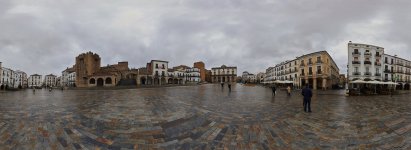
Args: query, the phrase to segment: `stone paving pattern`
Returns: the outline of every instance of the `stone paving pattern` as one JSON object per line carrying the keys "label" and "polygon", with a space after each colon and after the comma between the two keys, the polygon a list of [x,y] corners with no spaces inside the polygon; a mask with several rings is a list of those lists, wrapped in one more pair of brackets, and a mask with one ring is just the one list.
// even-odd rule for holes
{"label": "stone paving pattern", "polygon": [[342,95],[343,91],[321,91],[315,92],[312,102],[313,113],[303,113],[302,100],[299,91],[295,91],[291,97],[286,96],[285,91],[279,91],[277,96],[272,97],[270,89],[258,86],[252,87],[235,84],[231,93],[227,88],[223,89],[218,85],[211,84],[198,86],[118,90],[78,90],[54,91],[38,90],[35,94],[30,90],[15,92],[0,92],[0,149],[411,149],[411,103],[410,94],[404,94],[391,96],[368,96],[346,97]]}

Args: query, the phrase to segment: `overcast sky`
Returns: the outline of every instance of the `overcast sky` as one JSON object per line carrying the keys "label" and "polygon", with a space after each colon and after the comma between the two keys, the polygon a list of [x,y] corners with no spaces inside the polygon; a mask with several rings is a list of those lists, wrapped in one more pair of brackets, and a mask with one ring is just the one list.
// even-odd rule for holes
{"label": "overcast sky", "polygon": [[29,74],[39,73],[44,75],[51,73],[61,75],[61,71],[74,64],[75,57],[81,53],[89,51],[98,53],[102,59],[102,65],[113,64],[119,61],[129,61],[129,66],[137,68],[142,67],[152,59],[168,60],[170,67],[182,64],[190,66],[196,61],[203,61],[208,69],[224,64],[238,67],[238,76],[243,71],[256,72],[265,72],[266,68],[281,62],[304,54],[323,50],[327,50],[339,66],[341,73],[346,73],[347,57],[347,41],[370,44],[384,47],[386,53],[411,60],[411,0],[399,0],[395,1],[383,0],[314,0],[214,0],[114,0],[110,1],[94,0],[79,1],[69,0],[0,0],[0,59],[4,67],[22,70]]}

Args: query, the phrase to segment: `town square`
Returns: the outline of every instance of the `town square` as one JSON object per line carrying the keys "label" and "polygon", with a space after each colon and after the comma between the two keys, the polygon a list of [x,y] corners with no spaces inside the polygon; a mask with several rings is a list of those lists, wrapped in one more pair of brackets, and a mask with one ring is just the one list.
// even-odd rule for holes
{"label": "town square", "polygon": [[204,1],[186,0],[124,0],[120,1],[100,0],[79,1],[75,0],[52,1],[48,0],[1,0],[0,5],[0,150],[191,150],[267,150],[378,149],[411,149],[411,62],[410,1],[401,0],[397,1],[319,0],[303,0],[293,1],[271,0],[254,1],[240,0],[208,0]]}
{"label": "town square", "polygon": [[230,93],[226,86],[223,90],[220,85],[208,84],[209,85],[115,90],[69,90],[65,91],[57,90],[50,92],[46,90],[39,90],[34,93],[30,90],[18,92],[1,93],[0,132],[0,147],[8,149],[123,149],[301,149],[369,149],[373,148],[390,149],[409,149],[411,145],[411,139],[410,94],[405,94],[377,96],[356,96],[346,97],[344,91],[316,91],[313,97],[312,113],[303,113],[302,98],[299,91],[294,91],[291,96],[287,96],[285,91],[279,91],[276,96],[272,96],[270,89],[259,86],[246,86],[239,84],[234,84]]}

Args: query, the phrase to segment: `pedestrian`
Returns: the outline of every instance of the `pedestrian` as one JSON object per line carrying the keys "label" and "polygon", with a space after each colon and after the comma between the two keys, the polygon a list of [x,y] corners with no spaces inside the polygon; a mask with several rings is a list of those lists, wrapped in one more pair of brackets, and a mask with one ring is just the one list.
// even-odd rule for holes
{"label": "pedestrian", "polygon": [[228,83],[228,87],[230,93],[231,91],[231,83]]}
{"label": "pedestrian", "polygon": [[302,90],[302,94],[304,98],[303,101],[304,112],[308,112],[307,111],[311,113],[311,105],[312,91],[309,87],[308,83],[305,88]]}
{"label": "pedestrian", "polygon": [[291,96],[291,87],[289,85],[287,88],[287,92],[288,96]]}
{"label": "pedestrian", "polygon": [[221,82],[221,86],[223,89],[224,85],[224,82]]}
{"label": "pedestrian", "polygon": [[272,86],[272,95],[275,96],[276,94],[276,87],[274,86]]}

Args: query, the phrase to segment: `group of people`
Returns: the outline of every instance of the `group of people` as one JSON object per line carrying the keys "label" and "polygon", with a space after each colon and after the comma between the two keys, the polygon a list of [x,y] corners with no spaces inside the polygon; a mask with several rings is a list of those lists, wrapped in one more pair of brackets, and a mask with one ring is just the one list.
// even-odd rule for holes
{"label": "group of people", "polygon": [[[304,98],[303,97],[303,102],[304,112],[311,112],[309,113],[313,112],[311,110],[311,99],[313,94],[311,89],[310,88],[308,84],[302,89],[301,94],[302,94]],[[273,86],[271,87],[272,91],[272,95],[275,96],[277,92],[275,91],[277,90],[275,86]],[[291,88],[289,85],[287,88],[287,95],[290,96],[291,96]]]}
{"label": "group of people", "polygon": [[[272,88],[272,93],[274,97],[276,94],[276,90],[277,90],[275,86],[270,87]],[[291,96],[291,90],[292,90],[290,86],[288,86],[287,89],[287,95],[290,96]]]}

